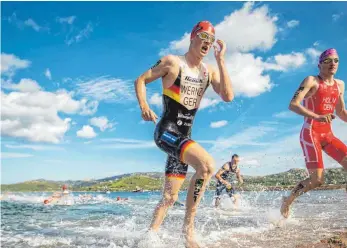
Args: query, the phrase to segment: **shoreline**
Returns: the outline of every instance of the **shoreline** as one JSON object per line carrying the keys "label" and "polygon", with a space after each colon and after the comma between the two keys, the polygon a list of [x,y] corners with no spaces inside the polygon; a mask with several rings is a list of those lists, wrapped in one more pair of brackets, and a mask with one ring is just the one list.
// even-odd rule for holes
{"label": "shoreline", "polygon": [[[246,188],[240,187],[236,187],[236,191],[241,192],[248,192],[252,191],[256,192],[271,191],[290,191],[296,186],[294,185],[290,185],[288,186],[263,186],[245,187]],[[324,185],[319,187],[315,189],[312,190],[314,191],[335,190],[341,190],[345,189],[347,192],[347,185],[343,184],[339,184],[335,185]],[[147,191],[141,192],[136,192],[120,190],[113,190],[115,191],[110,190],[110,193],[138,193],[157,192],[161,192],[162,190],[163,189],[153,190],[149,190],[143,189]],[[23,193],[28,192],[55,192],[60,190],[58,188],[57,190],[47,191],[31,191],[27,190],[15,191],[8,191],[4,190],[3,192],[1,189],[1,193],[11,193],[18,192]],[[71,192],[87,193],[99,193],[107,195],[105,192],[101,191],[93,191],[75,190],[71,187]],[[214,187],[213,189],[207,189],[207,191],[215,191]],[[188,190],[187,189],[182,189],[179,191],[183,192]]]}
{"label": "shoreline", "polygon": [[346,231],[338,232],[333,236],[326,238],[321,239],[319,242],[310,243],[297,245],[295,248],[347,248],[347,229]]}

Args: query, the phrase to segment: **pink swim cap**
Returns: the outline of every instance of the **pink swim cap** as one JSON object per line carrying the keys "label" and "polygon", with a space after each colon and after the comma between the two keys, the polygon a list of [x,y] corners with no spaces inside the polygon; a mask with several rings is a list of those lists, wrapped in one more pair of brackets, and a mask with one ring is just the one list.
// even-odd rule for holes
{"label": "pink swim cap", "polygon": [[320,63],[327,57],[331,55],[338,55],[337,51],[335,50],[337,49],[332,48],[330,48],[326,50],[320,55],[319,59],[319,63]]}

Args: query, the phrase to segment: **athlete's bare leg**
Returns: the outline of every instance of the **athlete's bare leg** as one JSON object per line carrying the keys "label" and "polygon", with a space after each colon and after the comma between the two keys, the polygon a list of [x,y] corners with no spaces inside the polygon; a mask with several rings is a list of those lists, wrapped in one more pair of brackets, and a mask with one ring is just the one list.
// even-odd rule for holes
{"label": "athlete's bare leg", "polygon": [[347,171],[347,156],[345,156],[340,163],[344,168],[345,171]]}
{"label": "athlete's bare leg", "polygon": [[150,228],[151,231],[158,231],[158,230],[164,219],[166,215],[168,209],[175,203],[178,198],[178,194],[181,187],[185,179],[181,178],[177,177],[178,178],[172,177],[165,177],[165,180],[163,196],[161,200],[158,204],[155,210],[152,222]]}
{"label": "athlete's bare leg", "polygon": [[191,179],[190,184],[187,195],[186,206],[186,211],[185,215],[183,231],[185,235],[186,239],[186,248],[195,248],[199,247],[194,238],[194,222],[197,208],[204,193],[206,188],[206,186],[213,174],[214,170],[214,162],[211,156],[198,144],[194,143],[184,152],[183,157],[183,162],[192,166],[196,171],[196,172]]}
{"label": "athlete's bare leg", "polygon": [[306,179],[302,181],[295,187],[294,188],[289,196],[283,198],[283,202],[280,210],[282,215],[286,218],[288,218],[289,214],[289,210],[292,203],[296,198],[305,193],[317,187],[321,186],[324,182],[324,169],[319,168],[321,169],[309,169],[309,178]]}
{"label": "athlete's bare leg", "polygon": [[221,201],[220,197],[216,197],[215,202],[215,207],[218,207],[220,204],[220,199]]}

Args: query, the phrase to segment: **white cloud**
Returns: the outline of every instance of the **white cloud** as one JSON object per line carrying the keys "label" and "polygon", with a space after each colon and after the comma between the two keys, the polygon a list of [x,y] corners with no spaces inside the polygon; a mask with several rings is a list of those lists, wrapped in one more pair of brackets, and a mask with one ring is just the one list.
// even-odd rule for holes
{"label": "white cloud", "polygon": [[49,29],[50,28],[41,26],[31,18],[28,19],[24,21],[18,18],[16,14],[17,13],[13,13],[12,15],[4,19],[6,20],[10,23],[11,23],[15,25],[19,28],[21,29],[25,27],[29,27],[33,29],[38,32],[41,31],[48,31]]}
{"label": "white cloud", "polygon": [[84,125],[81,129],[76,132],[77,136],[83,138],[92,138],[96,137],[96,133],[94,131],[93,127],[92,127],[88,125]]}
{"label": "white cloud", "polygon": [[23,23],[26,25],[33,28],[34,30],[38,32],[39,31],[43,28],[37,24],[33,19],[30,18],[28,19]]}
{"label": "white cloud", "polygon": [[127,81],[111,77],[103,76],[95,79],[91,79],[85,82],[81,82],[77,83],[77,93],[85,96],[91,98],[101,101],[112,102],[122,102],[130,100],[135,100],[133,85],[130,81]]}
{"label": "white cloud", "polygon": [[32,154],[20,153],[5,152],[1,152],[1,159],[16,158],[26,158],[34,156]]}
{"label": "white cloud", "polygon": [[22,79],[19,84],[9,84],[11,88],[19,91],[13,91],[7,94],[1,91],[1,117],[2,135],[21,138],[36,142],[42,142],[57,143],[61,142],[65,134],[68,130],[70,126],[71,118],[62,118],[57,114],[61,113],[66,114],[75,114],[96,113],[95,102],[90,102],[85,99],[79,101],[73,99],[73,94],[63,90],[59,90],[55,92],[49,92],[42,90],[36,81],[29,79]]}
{"label": "white cloud", "polygon": [[37,151],[50,150],[64,150],[64,148],[56,146],[40,145],[13,145],[9,144],[4,146],[10,149],[29,149]]}
{"label": "white cloud", "polygon": [[247,160],[243,159],[241,163],[242,165],[253,166],[259,166],[260,164],[258,160],[254,159]]}
{"label": "white cloud", "polygon": [[15,84],[7,82],[3,84],[3,88],[8,89],[16,90],[22,92],[31,92],[31,93],[40,91],[41,89],[41,88],[37,82],[35,80],[24,78],[23,80],[22,78],[18,84]]}
{"label": "white cloud", "polygon": [[70,46],[70,45],[74,43],[78,43],[82,41],[83,39],[88,38],[93,31],[94,29],[93,25],[90,21],[86,26],[86,27],[81,30],[80,30],[78,34],[73,36],[74,37],[67,37],[67,39],[65,41],[66,44]]}
{"label": "white cloud", "polygon": [[306,51],[307,55],[311,58],[312,62],[312,63],[316,64],[318,63],[318,59],[320,55],[322,52],[314,48],[310,48],[306,49]]}
{"label": "white cloud", "polygon": [[[271,16],[268,7],[264,5],[258,8],[254,8],[254,3],[248,2],[244,4],[242,9],[235,11],[228,16],[225,16],[223,21],[215,25],[216,36],[226,42],[228,52],[246,52],[257,49],[263,51],[269,50],[276,42],[275,36],[277,32],[277,28],[275,22],[277,21],[277,17]],[[160,55],[175,52],[183,52],[187,50],[189,46],[189,34],[191,30],[188,30],[181,39],[170,42],[169,48],[163,49],[161,50]]]}
{"label": "white cloud", "polygon": [[298,115],[296,115],[290,111],[281,111],[283,112],[275,113],[273,116],[273,117],[282,119],[286,119],[295,117]]}
{"label": "white cloud", "polygon": [[45,72],[45,76],[50,80],[52,80],[51,72],[48,67]]}
{"label": "white cloud", "polygon": [[337,14],[333,14],[332,16],[332,20],[335,21],[339,20],[343,14],[344,13],[341,13]]}
{"label": "white cloud", "polygon": [[306,62],[306,58],[303,53],[293,52],[290,54],[279,54],[266,60],[273,62],[271,63],[266,63],[264,68],[268,69],[282,71],[286,71],[293,68],[297,68],[301,66]]}
{"label": "white cloud", "polygon": [[288,22],[287,21],[287,25],[289,28],[293,28],[299,25],[299,21],[297,20],[292,20]]}
{"label": "white cloud", "polygon": [[31,63],[30,61],[21,59],[16,56],[12,54],[1,53],[1,74],[9,76],[13,76],[16,70],[21,69],[23,69],[29,67]]}
{"label": "white cloud", "polygon": [[69,16],[67,17],[57,17],[56,20],[57,22],[62,23],[66,23],[70,25],[73,24],[73,23],[76,18],[76,16]]}
{"label": "white cloud", "polygon": [[99,128],[102,132],[109,128],[112,128],[114,125],[114,123],[110,123],[107,117],[103,116],[99,117],[95,117],[91,119],[90,120],[90,124]]}
{"label": "white cloud", "polygon": [[210,141],[198,141],[201,143],[208,143],[213,144],[211,151],[221,153],[219,152],[224,152],[233,148],[244,146],[266,146],[269,144],[262,142],[258,140],[263,137],[269,133],[275,130],[276,129],[272,127],[262,126],[253,126],[255,127],[250,127],[244,130],[229,137],[223,137],[216,139],[218,140]]}
{"label": "white cloud", "polygon": [[319,45],[319,42],[317,41],[315,42],[314,42],[313,46],[315,46],[315,47]]}
{"label": "white cloud", "polygon": [[228,123],[229,122],[225,120],[221,120],[223,121],[211,122],[210,127],[213,128],[219,128],[227,125]]}
{"label": "white cloud", "polygon": [[159,93],[155,93],[150,97],[149,102],[149,103],[155,105],[159,107],[162,106],[162,97],[163,96],[159,95]]}
{"label": "white cloud", "polygon": [[108,144],[97,146],[100,148],[119,149],[135,149],[152,148],[156,147],[156,146],[153,140],[149,141],[143,140],[130,139],[120,138],[111,138],[107,139],[101,139],[101,141],[105,142],[109,143]]}

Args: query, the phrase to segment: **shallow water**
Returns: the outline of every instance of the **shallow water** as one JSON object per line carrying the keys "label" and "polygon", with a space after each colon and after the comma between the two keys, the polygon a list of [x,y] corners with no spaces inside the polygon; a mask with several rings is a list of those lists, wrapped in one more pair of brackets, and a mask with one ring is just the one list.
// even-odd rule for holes
{"label": "shallow water", "polygon": [[[181,231],[184,214],[184,207],[174,207],[170,210],[158,235],[146,233],[151,220],[153,211],[160,197],[160,192],[129,193],[125,192],[108,194],[88,193],[92,199],[85,199],[81,198],[82,193],[74,192],[71,198],[64,202],[72,205],[56,205],[44,206],[43,201],[51,194],[47,193],[21,193],[9,194],[7,198],[1,202],[1,247],[76,247],[151,248],[158,247],[162,248],[171,247],[179,248],[184,247]],[[347,229],[347,193],[343,190],[313,191],[297,199],[293,206],[291,218],[284,222],[280,221],[279,209],[282,195],[288,195],[287,191],[265,192],[242,192],[241,208],[235,209],[228,198],[223,199],[221,209],[216,210],[213,206],[213,191],[207,192],[198,210],[196,221],[196,233],[198,241],[206,247],[294,247],[299,244],[316,241],[334,232]],[[129,197],[128,201],[118,202],[114,199],[118,196]],[[186,192],[180,192],[180,201],[184,202]]]}

